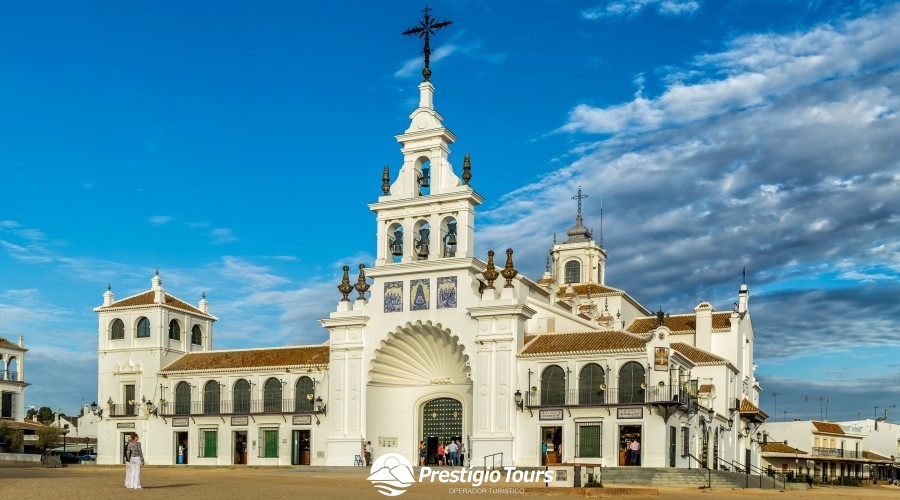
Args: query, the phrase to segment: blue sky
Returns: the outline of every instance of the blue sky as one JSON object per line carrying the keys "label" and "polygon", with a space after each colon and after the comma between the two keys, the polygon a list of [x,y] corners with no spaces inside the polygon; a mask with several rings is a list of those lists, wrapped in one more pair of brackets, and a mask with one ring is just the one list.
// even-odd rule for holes
{"label": "blue sky", "polygon": [[[584,187],[586,224],[598,229],[602,190],[609,284],[625,289],[648,308],[687,313],[702,299],[725,311],[735,301],[742,266],[747,266],[764,408],[775,418],[816,417],[855,418],[900,401],[900,338],[893,320],[900,315],[900,140],[900,7],[895,2],[735,1],[667,0],[488,2],[432,1],[435,17],[455,21],[432,41],[435,105],[459,139],[450,158],[459,170],[464,152],[472,154],[474,188],[487,199],[477,215],[477,252],[513,247],[519,269],[538,279],[553,235],[572,225],[577,185]],[[96,308],[109,282],[119,298],[145,290],[158,267],[167,291],[194,304],[205,290],[215,315],[217,348],[319,343],[327,337],[315,319],[325,317],[337,302],[340,265],[373,262],[375,220],[365,204],[377,200],[384,164],[396,175],[402,158],[394,136],[404,130],[418,97],[420,43],[399,33],[418,23],[421,3],[227,2],[85,2],[5,3],[0,14],[0,337],[27,339],[27,405],[47,405],[71,413],[96,398]]]}

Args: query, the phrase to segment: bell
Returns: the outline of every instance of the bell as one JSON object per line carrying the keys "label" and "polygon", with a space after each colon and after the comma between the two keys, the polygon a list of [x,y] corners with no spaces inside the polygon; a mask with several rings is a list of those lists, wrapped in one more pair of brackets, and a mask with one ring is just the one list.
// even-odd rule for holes
{"label": "bell", "polygon": [[391,245],[390,245],[392,256],[403,256],[403,231],[398,228],[395,232],[393,237],[391,237]]}
{"label": "bell", "polygon": [[421,175],[419,178],[419,182],[420,186],[426,188],[430,187],[430,169],[427,167],[423,167],[422,170]]}
{"label": "bell", "polygon": [[457,224],[455,223],[449,223],[448,225],[447,246],[457,246],[457,239],[456,228]]}
{"label": "bell", "polygon": [[417,254],[420,259],[427,259],[429,252],[429,239],[430,231],[428,227],[424,227],[419,230],[419,236],[417,239],[418,254]]}

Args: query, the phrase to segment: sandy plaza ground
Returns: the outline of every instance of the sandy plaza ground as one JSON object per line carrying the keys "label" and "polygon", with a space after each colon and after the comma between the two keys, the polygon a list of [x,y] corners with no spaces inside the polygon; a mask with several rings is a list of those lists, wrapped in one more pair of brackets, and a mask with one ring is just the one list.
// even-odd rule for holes
{"label": "sandy plaza ground", "polygon": [[[144,468],[142,476],[143,489],[139,491],[124,489],[124,466],[73,465],[63,468],[50,469],[28,464],[0,463],[0,499],[46,498],[55,499],[110,499],[131,498],[160,499],[179,498],[202,499],[277,499],[286,498],[341,499],[372,499],[383,498],[366,479],[368,471],[361,468],[315,467],[311,468],[260,468],[244,467],[186,468],[173,466]],[[900,498],[900,486],[869,486],[865,487],[821,487],[808,491],[791,491],[787,492],[752,489],[719,489],[709,490],[674,488],[645,488],[642,493],[621,496],[630,499],[654,499],[695,500],[769,498],[776,499],[855,499]],[[495,485],[495,492],[486,487],[471,491],[457,491],[445,484],[433,483],[423,484],[413,484],[401,497],[405,499],[552,497],[559,498],[585,496],[575,492],[532,485],[523,490],[517,485]],[[603,489],[591,489],[591,495],[610,496],[615,484]]]}

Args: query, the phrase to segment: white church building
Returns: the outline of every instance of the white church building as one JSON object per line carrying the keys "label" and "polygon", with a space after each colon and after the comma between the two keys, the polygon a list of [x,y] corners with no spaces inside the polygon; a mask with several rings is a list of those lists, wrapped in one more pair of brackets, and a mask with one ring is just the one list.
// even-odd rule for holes
{"label": "white church building", "polygon": [[393,180],[385,166],[381,196],[371,205],[377,227],[375,266],[344,267],[337,308],[322,322],[328,340],[319,345],[233,350],[214,350],[214,316],[205,297],[194,306],[166,292],[158,272],[148,290],[119,300],[107,289],[98,312],[99,377],[97,406],[99,463],[122,463],[125,435],[139,433],[148,464],[223,465],[355,465],[366,441],[372,441],[373,454],[400,453],[417,465],[420,441],[426,443],[426,463],[436,463],[438,445],[457,438],[467,445],[467,462],[527,466],[555,463],[601,464],[607,467],[719,467],[721,462],[759,465],[760,452],[756,429],[767,417],[758,407],[760,388],[754,374],[754,335],[749,308],[749,286],[741,283],[734,310],[717,311],[706,301],[683,314],[653,313],[624,291],[606,284],[607,251],[583,224],[579,195],[575,222],[562,243],[553,242],[545,274],[536,281],[517,272],[511,250],[475,256],[476,212],[483,199],[471,186],[472,168],[467,154],[460,176],[450,163],[450,147],[456,139],[433,106],[434,86],[427,80],[419,85],[420,99],[407,130],[397,136],[404,162]]}

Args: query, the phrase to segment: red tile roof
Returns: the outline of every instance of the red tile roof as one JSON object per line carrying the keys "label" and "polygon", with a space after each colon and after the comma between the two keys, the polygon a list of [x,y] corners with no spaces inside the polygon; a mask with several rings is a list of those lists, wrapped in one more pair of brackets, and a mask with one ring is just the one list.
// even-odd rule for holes
{"label": "red tile roof", "polygon": [[568,284],[562,285],[558,288],[557,296],[561,298],[567,298],[576,295],[586,295],[590,293],[592,296],[613,295],[620,295],[625,293],[624,291],[611,287],[594,283],[587,283],[583,284],[572,284],[573,293],[568,293]]}
{"label": "red tile roof", "polygon": [[761,447],[761,451],[764,453],[775,453],[798,454],[807,454],[807,452],[798,449],[790,446],[781,442],[770,442],[764,443]]}
{"label": "red tile roof", "polygon": [[[94,310],[99,311],[105,311],[118,308],[144,306],[156,305],[155,300],[155,291],[151,290],[115,302],[108,306],[102,306]],[[206,317],[212,317],[211,315],[202,312],[193,306],[165,292],[165,304],[160,304],[166,306]]]}
{"label": "red tile roof", "polygon": [[520,355],[522,357],[532,357],[559,354],[582,354],[604,352],[635,352],[644,351],[646,342],[644,338],[626,333],[614,331],[598,331],[596,332],[570,333],[548,333],[539,335],[524,348]]}
{"label": "red tile roof", "polygon": [[0,336],[0,347],[4,348],[18,350],[24,352],[28,350],[22,347],[17,344],[10,341]]}
{"label": "red tile roof", "polygon": [[161,370],[161,372],[175,372],[205,370],[268,368],[303,366],[328,366],[330,354],[328,344],[320,346],[308,346],[224,351],[195,352],[186,354]]}
{"label": "red tile roof", "polygon": [[819,421],[811,421],[817,431],[825,433],[835,434],[839,434],[841,435],[845,434],[841,426],[835,423]]}
{"label": "red tile roof", "polygon": [[[671,315],[666,318],[665,325],[668,329],[674,333],[696,333],[696,314],[685,314],[683,315]],[[627,328],[628,331],[639,334],[646,334],[657,327],[657,320],[656,316],[650,316],[648,317],[636,318]],[[714,312],[712,315],[712,327],[713,331],[725,331],[730,329],[730,312]]]}
{"label": "red tile roof", "polygon": [[763,420],[768,418],[768,415],[754,404],[747,398],[743,398],[741,402],[739,413],[743,415],[755,415],[761,417]]}
{"label": "red tile roof", "polygon": [[697,365],[717,365],[728,364],[727,360],[711,353],[682,342],[671,343],[671,348],[680,353]]}

